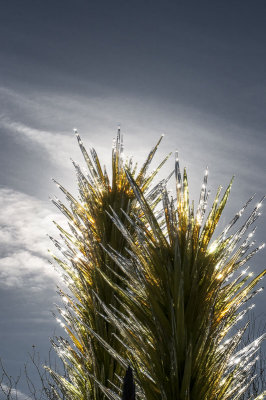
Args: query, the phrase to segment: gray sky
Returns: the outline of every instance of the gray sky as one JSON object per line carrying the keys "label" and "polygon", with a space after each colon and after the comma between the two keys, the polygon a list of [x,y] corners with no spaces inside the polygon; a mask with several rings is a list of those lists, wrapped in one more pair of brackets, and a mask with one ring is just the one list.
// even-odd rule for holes
{"label": "gray sky", "polygon": [[[203,173],[207,164],[210,170],[210,186],[213,193],[219,184],[226,186],[232,175],[236,177],[230,200],[221,222],[222,227],[252,193],[257,192],[257,201],[266,191],[265,167],[266,87],[265,69],[266,65],[266,5],[265,1],[146,1],[63,1],[2,1],[0,17],[0,154],[0,225],[0,276],[0,354],[10,373],[15,375],[22,366],[32,345],[36,345],[44,358],[49,348],[49,338],[57,327],[51,313],[57,300],[56,287],[58,279],[48,262],[47,248],[51,246],[45,233],[56,234],[50,220],[55,219],[63,224],[64,220],[50,204],[47,196],[58,193],[50,178],[54,177],[75,193],[75,178],[69,157],[82,162],[72,129],[78,128],[87,147],[94,146],[103,161],[109,166],[112,140],[119,122],[125,135],[126,152],[141,161],[162,133],[166,135],[157,156],[157,162],[168,152],[178,149],[182,165],[188,167],[192,197],[197,199]],[[261,216],[255,240],[259,245],[266,240],[265,216]],[[252,260],[251,269],[258,272],[265,267],[265,253],[261,252]],[[256,314],[261,315],[266,297],[264,293],[256,298]],[[164,171],[174,167],[172,158]]]}

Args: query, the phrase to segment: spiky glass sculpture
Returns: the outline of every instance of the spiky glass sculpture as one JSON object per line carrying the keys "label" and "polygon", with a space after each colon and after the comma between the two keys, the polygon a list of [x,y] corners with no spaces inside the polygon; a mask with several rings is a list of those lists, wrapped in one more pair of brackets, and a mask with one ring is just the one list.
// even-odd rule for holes
{"label": "spiky glass sculpture", "polygon": [[[99,382],[107,387],[120,384],[119,379],[122,372],[123,358],[118,361],[98,342],[95,336],[102,338],[112,348],[123,357],[126,353],[124,347],[115,337],[116,328],[101,317],[102,310],[98,298],[106,304],[112,304],[119,310],[119,299],[101,274],[108,276],[124,288],[125,277],[103,248],[110,246],[120,254],[125,255],[126,240],[121,233],[112,222],[107,213],[111,209],[115,210],[125,225],[131,230],[130,225],[127,220],[127,216],[139,215],[140,209],[130,184],[127,178],[125,168],[131,172],[153,210],[160,200],[162,183],[158,183],[153,189],[149,190],[152,181],[168,157],[164,159],[157,169],[148,174],[148,168],[162,138],[158,142],[149,155],[137,174],[137,165],[133,165],[132,159],[124,161],[123,148],[123,142],[119,128],[112,152],[112,178],[110,182],[105,166],[103,171],[95,150],[91,148],[91,155],[88,154],[76,129],[75,131],[79,145],[87,165],[88,170],[86,175],[82,173],[81,168],[73,161],[77,174],[80,199],[75,199],[66,189],[56,182],[65,195],[70,205],[68,209],[57,197],[53,202],[68,219],[70,231],[68,232],[56,224],[61,234],[61,243],[55,239],[51,238],[57,248],[63,255],[62,259],[54,255],[54,259],[63,271],[65,283],[69,289],[67,293],[60,291],[63,300],[66,304],[65,309],[58,307],[62,319],[56,318],[66,331],[69,337],[68,341],[62,338],[52,342],[55,349],[65,365],[69,376],[69,380],[50,370],[59,390],[68,399],[103,399],[104,395],[95,382]],[[115,272],[120,273],[114,278]]]}
{"label": "spiky glass sculpture", "polygon": [[[212,241],[213,234],[226,203],[231,187],[232,181],[220,201],[220,187],[209,213],[205,218],[208,196],[206,187],[208,173],[206,169],[197,210],[189,201],[187,174],[185,170],[182,179],[177,156],[175,164],[176,186],[176,199],[169,198],[166,181],[160,182],[150,194],[146,195],[146,185],[151,179],[142,177],[157,147],[151,152],[147,163],[136,178],[130,162],[122,164],[120,131],[113,154],[113,181],[111,187],[106,175],[98,171],[99,163],[93,152],[95,166],[93,166],[79,138],[80,145],[94,180],[87,182],[78,168],[79,184],[83,204],[78,203],[63,189],[71,203],[71,213],[60,203],[56,202],[71,221],[72,236],[62,230],[69,248],[62,253],[72,264],[57,260],[67,274],[69,287],[75,299],[62,295],[69,305],[62,312],[65,328],[72,341],[72,346],[62,338],[56,346],[61,357],[68,366],[69,382],[54,373],[54,378],[67,398],[76,399],[90,398],[97,399],[103,394],[110,399],[119,399],[121,395],[121,378],[130,363],[135,373],[137,398],[151,400],[238,400],[244,395],[252,381],[251,371],[257,358],[257,351],[264,337],[260,337],[244,348],[238,349],[247,325],[231,330],[253,305],[243,309],[243,305],[263,288],[254,289],[266,271],[254,278],[242,267],[262,246],[250,251],[254,229],[248,230],[257,219],[261,202],[256,207],[240,228],[233,230],[252,198],[242,208],[218,237]],[[109,196],[105,206],[99,209],[99,205],[105,197]],[[162,199],[162,212],[158,212],[158,203]]]}
{"label": "spiky glass sculpture", "polygon": [[[241,227],[234,232],[230,233],[252,199],[245,204],[216,240],[211,239],[227,200],[232,181],[219,202],[220,187],[209,214],[204,223],[208,194],[206,190],[208,170],[206,170],[201,190],[199,203],[196,212],[189,202],[187,175],[185,170],[182,181],[178,159],[176,157],[176,201],[170,198],[164,188],[163,201],[165,227],[161,227],[130,172],[127,175],[148,225],[136,216],[129,220],[137,235],[134,239],[113,210],[110,216],[127,241],[130,257],[124,257],[106,249],[109,254],[128,278],[128,286],[125,290],[106,276],[107,280],[117,293],[123,296],[123,313],[102,303],[107,319],[117,327],[127,350],[128,359],[135,370],[139,397],[151,400],[189,399],[202,400],[220,399],[224,400],[239,399],[246,391],[254,378],[249,374],[257,359],[256,354],[265,335],[260,337],[243,349],[236,351],[247,326],[239,329],[230,337],[229,331],[245,314],[253,305],[239,311],[244,304],[263,288],[253,290],[255,286],[262,278],[266,270],[252,280],[252,274],[242,268],[251,257],[265,245],[261,245],[249,253],[255,228],[246,236],[247,230],[257,219],[261,202],[257,204],[254,210]],[[105,391],[109,398],[120,398],[113,393]]]}

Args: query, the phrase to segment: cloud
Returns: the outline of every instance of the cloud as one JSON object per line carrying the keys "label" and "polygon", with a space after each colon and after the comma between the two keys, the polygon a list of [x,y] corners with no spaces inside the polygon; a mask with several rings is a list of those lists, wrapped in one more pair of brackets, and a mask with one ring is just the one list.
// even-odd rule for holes
{"label": "cloud", "polygon": [[[136,156],[137,161],[142,162],[150,148],[164,131],[166,136],[159,149],[157,160],[161,159],[170,151],[178,149],[182,167],[187,165],[192,189],[192,198],[198,197],[199,182],[207,164],[210,170],[210,181],[214,178],[214,191],[218,184],[226,185],[232,175],[236,175],[240,190],[239,195],[244,199],[265,185],[265,178],[261,171],[264,165],[264,139],[260,132],[250,132],[248,127],[238,126],[209,114],[200,112],[192,107],[185,107],[177,103],[162,103],[159,99],[127,97],[106,90],[105,96],[89,92],[87,96],[76,93],[60,93],[56,90],[48,92],[35,92],[31,90],[20,92],[0,87],[0,98],[5,99],[2,117],[0,123],[18,140],[24,143],[35,151],[45,151],[49,159],[42,160],[42,164],[52,161],[62,168],[56,177],[64,176],[69,181],[69,168],[65,174],[65,169],[71,166],[70,157],[84,165],[76,141],[70,131],[75,125],[79,130],[87,149],[91,143],[96,149],[100,157],[110,171],[110,150],[112,138],[115,134],[116,124],[119,120],[122,124],[122,132],[126,131],[125,144],[125,151]],[[246,166],[252,164],[252,169]]]}
{"label": "cloud", "polygon": [[11,388],[7,385],[2,383],[1,386],[1,388],[6,399],[7,398],[19,400],[31,400],[31,397],[30,397],[21,391],[17,389],[14,388],[10,389]]}
{"label": "cloud", "polygon": [[[89,134],[88,145],[97,144],[97,150],[104,153],[109,150],[113,137],[116,133],[116,129],[117,110],[121,107],[117,103],[116,99],[110,98],[101,99],[96,96],[90,96],[86,97],[69,94],[70,95],[61,95],[56,92],[52,92],[48,93],[44,92],[39,93],[31,92],[22,93],[4,87],[0,87],[0,100],[2,104],[0,119],[0,126],[20,142],[28,146],[35,151],[38,149],[45,150],[52,161],[59,165],[67,166],[70,157],[74,159],[81,159],[75,136],[73,133],[73,128],[78,128],[83,138]],[[109,129],[113,124],[114,130]],[[107,141],[104,139],[108,137]]]}
{"label": "cloud", "polygon": [[17,138],[24,142],[32,147],[40,146],[44,150],[47,152],[53,162],[62,165],[66,165],[66,161],[69,160],[70,154],[73,154],[73,147],[74,142],[73,137],[70,136],[37,129],[30,127],[20,122],[11,121],[6,118],[1,118],[1,126],[7,129],[17,136]]}
{"label": "cloud", "polygon": [[62,216],[51,211],[46,203],[26,194],[7,188],[2,188],[0,191],[0,225],[1,229],[0,240],[0,285],[9,286],[26,286],[34,290],[42,289],[48,279],[58,280],[58,276],[48,261],[48,247],[53,248],[52,244],[48,238],[47,233],[57,237],[57,232],[51,220],[56,220],[63,226],[65,222]]}
{"label": "cloud", "polygon": [[[53,271],[49,265],[47,267],[48,261],[40,257],[41,256],[34,255],[29,251],[21,250],[12,252],[10,255],[0,258],[0,268],[1,284],[4,284],[6,286],[20,286],[26,282],[28,286],[32,289],[38,290],[40,284],[48,277],[55,277]],[[50,272],[48,268],[52,270]]]}
{"label": "cloud", "polygon": [[[116,133],[116,129],[111,131],[109,127],[113,124],[115,129],[116,127],[114,120],[116,117],[113,107],[118,108],[116,101],[107,99],[101,100],[96,97],[91,97],[85,98],[81,96],[64,96],[57,93],[21,93],[4,87],[0,87],[0,99],[2,106],[0,117],[0,126],[3,132],[6,136],[6,141],[9,141],[9,136],[35,153],[44,151],[46,159],[46,163],[51,161],[57,166],[69,169],[71,166],[70,157],[78,162],[82,162],[82,157],[73,131],[74,127],[79,129],[83,139],[90,134],[86,141],[87,148],[91,145],[97,145],[97,151],[109,161],[111,159],[109,150],[112,143],[112,139]],[[88,122],[89,120],[90,126],[88,131]]]}

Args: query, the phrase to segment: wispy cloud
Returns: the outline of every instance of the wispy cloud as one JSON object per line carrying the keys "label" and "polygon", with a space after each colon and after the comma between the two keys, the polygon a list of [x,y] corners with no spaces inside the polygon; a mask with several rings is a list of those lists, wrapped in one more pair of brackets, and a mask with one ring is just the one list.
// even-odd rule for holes
{"label": "wispy cloud", "polygon": [[51,132],[33,128],[26,125],[20,122],[15,122],[8,119],[2,117],[1,122],[1,126],[10,131],[17,136],[17,138],[25,142],[29,146],[34,147],[39,146],[47,152],[52,161],[58,164],[62,165],[66,165],[66,162],[69,158],[70,154],[76,153],[78,151],[73,150],[74,138],[70,136]]}
{"label": "wispy cloud", "polygon": [[[160,158],[170,151],[178,148],[182,164],[188,166],[192,187],[198,189],[196,184],[200,179],[206,165],[211,169],[210,177],[214,176],[218,183],[226,184],[232,174],[237,175],[241,186],[241,194],[244,198],[254,191],[258,191],[258,186],[265,182],[261,171],[264,161],[264,149],[262,140],[258,132],[251,132],[245,127],[232,124],[208,114],[201,113],[191,107],[185,107],[175,103],[162,103],[158,100],[148,99],[139,99],[132,97],[120,97],[114,94],[106,93],[106,97],[93,95],[89,96],[68,93],[60,94],[56,92],[17,92],[1,87],[0,92],[0,97],[5,98],[7,104],[0,119],[0,124],[17,139],[36,151],[45,151],[49,158],[46,162],[52,160],[59,167],[71,167],[70,157],[79,162],[81,158],[80,152],[71,131],[74,126],[78,128],[87,148],[91,146],[95,147],[102,160],[110,167],[110,145],[115,132],[116,124],[119,120],[122,124],[122,131],[126,132],[125,145],[128,152],[136,155],[136,160],[141,161],[146,155],[147,151],[163,132],[167,135],[158,152]],[[253,168],[247,168],[248,163]],[[249,187],[245,184],[249,181]]]}
{"label": "wispy cloud", "polygon": [[47,249],[53,247],[46,234],[58,235],[51,221],[55,219],[60,223],[64,224],[62,216],[51,212],[45,203],[30,196],[7,188],[2,188],[0,191],[0,225],[1,229],[0,240],[0,285],[11,286],[21,286],[25,285],[29,288],[36,290],[41,289],[48,279],[58,280],[58,276],[48,261],[48,253]]}

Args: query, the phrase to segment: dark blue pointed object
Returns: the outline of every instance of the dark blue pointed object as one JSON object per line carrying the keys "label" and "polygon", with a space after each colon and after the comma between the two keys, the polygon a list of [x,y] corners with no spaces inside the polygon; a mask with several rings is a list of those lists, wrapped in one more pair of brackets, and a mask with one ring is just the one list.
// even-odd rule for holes
{"label": "dark blue pointed object", "polygon": [[124,378],[123,385],[123,391],[122,400],[135,400],[135,386],[133,376],[133,372],[131,367],[129,365],[128,367]]}

